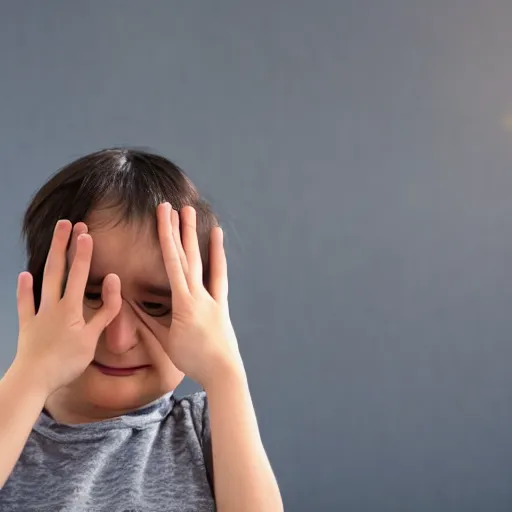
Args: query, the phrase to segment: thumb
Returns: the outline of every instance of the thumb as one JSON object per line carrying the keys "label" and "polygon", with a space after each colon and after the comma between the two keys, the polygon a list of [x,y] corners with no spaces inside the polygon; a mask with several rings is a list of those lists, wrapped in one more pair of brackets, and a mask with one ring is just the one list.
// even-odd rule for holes
{"label": "thumb", "polygon": [[169,357],[165,350],[161,341],[157,339],[137,310],[130,305],[134,314],[141,320],[138,327],[141,333],[141,338],[144,343],[149,356],[154,365],[164,371],[166,367]]}
{"label": "thumb", "polygon": [[115,274],[109,274],[104,278],[102,289],[102,295],[103,305],[101,308],[88,323],[87,328],[94,337],[99,337],[101,333],[112,321],[118,314],[122,305],[120,278]]}

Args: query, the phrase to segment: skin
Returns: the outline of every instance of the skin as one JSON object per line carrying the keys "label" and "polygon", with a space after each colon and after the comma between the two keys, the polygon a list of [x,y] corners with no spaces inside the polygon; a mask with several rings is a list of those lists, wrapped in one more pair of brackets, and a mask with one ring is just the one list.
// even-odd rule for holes
{"label": "skin", "polygon": [[[112,212],[107,209],[97,210],[86,222],[72,227],[68,221],[58,222],[44,273],[41,305],[36,315],[34,307],[31,275],[25,272],[18,277],[19,338],[16,359],[0,383],[0,407],[12,413],[0,418],[0,486],[7,479],[22,450],[33,424],[43,406],[59,422],[71,424],[103,420],[133,410],[174,389],[186,374],[206,390],[210,412],[216,504],[218,512],[277,512],[283,510],[279,489],[261,441],[253,405],[235,334],[229,317],[227,267],[221,228],[214,228],[210,234],[210,283],[203,285],[201,260],[196,229],[196,212],[187,206],[178,214],[166,202],[157,208],[157,236],[150,224],[111,224]],[[148,365],[145,369],[128,377],[105,376],[91,364],[95,360],[109,366],[128,367]],[[64,292],[62,288],[66,267],[70,268]],[[154,287],[167,290],[157,296]],[[66,248],[71,235],[72,243],[68,254]]]}
{"label": "skin", "polygon": [[92,213],[85,223],[75,224],[73,231],[73,239],[67,259],[70,266],[76,254],[78,236],[87,232],[92,239],[93,249],[88,283],[85,289],[83,304],[83,316],[87,323],[102,306],[100,280],[111,273],[119,278],[121,306],[117,315],[101,334],[94,355],[94,360],[108,366],[119,367],[131,367],[150,365],[131,376],[121,377],[103,375],[92,362],[77,379],[53,392],[47,400],[45,408],[55,420],[62,423],[85,423],[115,417],[135,409],[154,400],[177,387],[184,377],[184,373],[176,368],[163,348],[167,339],[171,322],[171,295],[164,297],[155,295],[146,289],[148,285],[165,289],[170,287],[160,242],[152,224],[148,221],[137,224],[119,223],[110,210],[102,209]]}

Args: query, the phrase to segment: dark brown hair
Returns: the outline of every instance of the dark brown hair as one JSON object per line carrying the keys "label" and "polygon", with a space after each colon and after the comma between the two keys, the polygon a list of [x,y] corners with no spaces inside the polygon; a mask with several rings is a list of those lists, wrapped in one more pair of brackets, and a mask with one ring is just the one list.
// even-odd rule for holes
{"label": "dark brown hair", "polygon": [[162,156],[142,150],[127,148],[113,148],[99,151],[82,157],[65,166],[52,176],[34,195],[24,215],[22,231],[26,243],[27,269],[33,276],[36,308],[39,307],[44,269],[55,225],[59,219],[69,219],[73,224],[86,220],[89,213],[99,206],[105,204],[115,207],[120,221],[128,222],[154,218],[156,223],[155,211],[158,204],[167,201],[177,210],[189,205],[197,210],[197,229],[203,264],[203,278],[206,283],[208,276],[208,247],[210,231],[218,222],[209,205],[199,194],[192,182],[178,166]]}

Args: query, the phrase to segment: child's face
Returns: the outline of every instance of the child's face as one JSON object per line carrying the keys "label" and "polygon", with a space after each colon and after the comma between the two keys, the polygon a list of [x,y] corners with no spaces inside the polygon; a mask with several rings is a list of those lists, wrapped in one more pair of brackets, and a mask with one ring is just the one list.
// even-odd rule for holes
{"label": "child's face", "polygon": [[117,220],[110,210],[92,212],[86,222],[94,244],[89,280],[84,299],[84,317],[87,322],[101,305],[101,279],[110,273],[118,274],[121,284],[122,306],[118,315],[104,331],[99,339],[94,360],[106,366],[121,368],[131,368],[148,365],[126,376],[105,375],[93,362],[78,379],[62,390],[58,391],[53,403],[60,408],[70,405],[72,411],[87,413],[116,416],[145,404],[176,388],[183,378],[183,374],[174,366],[159,343],[167,339],[171,318],[171,299],[169,281],[165,269],[160,245],[153,222],[127,224],[122,222],[115,225]]}

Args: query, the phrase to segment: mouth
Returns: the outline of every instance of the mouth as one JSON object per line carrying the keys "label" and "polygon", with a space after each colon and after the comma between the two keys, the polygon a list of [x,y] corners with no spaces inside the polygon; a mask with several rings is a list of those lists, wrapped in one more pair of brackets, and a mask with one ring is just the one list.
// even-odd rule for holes
{"label": "mouth", "polygon": [[114,376],[128,376],[138,372],[144,369],[149,367],[151,365],[144,365],[136,367],[110,367],[97,362],[98,361],[93,361],[92,366],[96,367],[98,370],[104,374]]}

